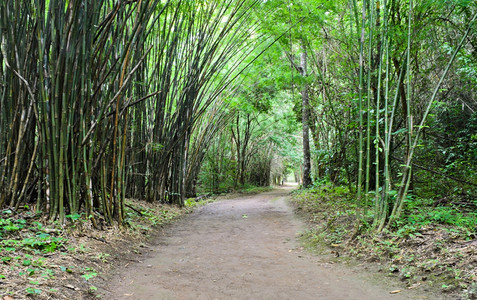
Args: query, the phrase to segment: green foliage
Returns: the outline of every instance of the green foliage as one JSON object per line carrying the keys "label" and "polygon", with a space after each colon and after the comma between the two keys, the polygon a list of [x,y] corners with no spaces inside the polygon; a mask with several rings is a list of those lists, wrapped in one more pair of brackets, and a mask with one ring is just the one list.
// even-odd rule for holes
{"label": "green foliage", "polygon": [[37,249],[47,253],[51,252],[55,252],[58,248],[63,247],[66,240],[62,237],[51,236],[50,234],[44,233],[38,233],[36,236],[23,239],[21,243],[24,247],[28,247],[32,249]]}
{"label": "green foliage", "polygon": [[[434,206],[434,201],[431,199],[425,199],[418,197],[408,197],[406,205],[407,209],[400,219],[396,221],[393,227],[394,231],[389,233],[401,238],[406,237],[415,237],[421,235],[420,231],[427,226],[446,225],[450,226],[448,230],[457,234],[467,239],[471,239],[477,235],[477,213],[473,212],[461,212],[455,208],[443,206]],[[341,228],[334,225],[339,218],[344,218],[355,215],[355,205],[352,194],[347,186],[334,186],[330,184],[321,184],[305,190],[298,190],[294,192],[294,201],[300,210],[312,215],[314,220],[326,220],[327,224],[326,229],[328,236],[331,240],[336,239],[335,235],[341,237],[346,236],[346,229]],[[331,216],[328,211],[335,211]],[[366,217],[372,218],[372,213]],[[367,223],[363,223],[364,229]]]}
{"label": "green foliage", "polygon": [[[372,227],[373,211],[369,209],[367,214],[362,216],[359,229],[356,225],[356,209],[353,192],[349,191],[348,187],[334,187],[331,183],[323,182],[309,189],[295,191],[293,195],[293,202],[297,210],[304,213],[311,227],[303,234],[306,245],[325,254],[334,253],[341,253],[340,258],[348,253],[372,261],[378,260],[392,274],[398,276],[410,286],[419,282],[423,276],[433,283],[439,285],[444,284],[453,290],[459,287],[470,295],[474,292],[470,286],[473,281],[472,246],[462,243],[462,239],[474,240],[476,236],[476,223],[477,217],[475,212],[464,212],[454,207],[436,206],[434,199],[425,199],[418,197],[407,197],[405,211],[393,226],[378,233]],[[325,244],[332,249],[323,248]],[[369,203],[370,209],[375,203]]]}
{"label": "green foliage", "polygon": [[36,295],[40,295],[42,292],[42,290],[37,288],[28,287],[28,288],[25,289],[25,290],[28,295],[32,295],[32,296]]}
{"label": "green foliage", "polygon": [[[1,249],[7,252],[13,252],[19,249],[26,249],[32,251],[39,250],[45,253],[54,252],[59,248],[63,247],[66,241],[65,238],[52,235],[41,231],[44,229],[42,223],[34,222],[35,227],[29,227],[39,232],[33,235],[31,233],[26,237],[22,239],[11,239],[5,238],[0,242]],[[14,220],[11,218],[6,219],[0,219],[0,225],[2,236],[11,235],[16,232],[25,229],[28,225],[25,219],[18,219]],[[24,260],[24,265],[31,264],[31,260]],[[7,259],[6,257],[1,260]]]}
{"label": "green foliage", "polygon": [[0,218],[0,237],[4,234],[9,234],[7,233],[18,231],[24,228],[26,223],[26,220],[22,219],[16,219],[8,218],[6,219]]}
{"label": "green foliage", "polygon": [[[475,0],[431,0],[378,2],[310,0],[284,1],[176,1],[146,5],[119,4],[117,14],[108,14],[115,1],[87,1],[82,5],[59,4],[65,9],[51,10],[34,1],[18,6],[14,0],[0,4],[2,50],[0,56],[0,197],[0,215],[1,263],[23,267],[23,276],[42,268],[42,261],[22,254],[50,253],[66,248],[67,239],[38,222],[29,224],[29,215],[17,212],[36,204],[50,220],[71,221],[74,228],[90,221],[95,226],[100,222],[125,224],[142,233],[170,221],[180,213],[168,208],[127,207],[126,197],[171,202],[192,208],[203,203],[194,201],[196,194],[247,191],[277,183],[293,173],[296,179],[301,178],[302,151],[300,143],[302,100],[299,91],[308,86],[312,151],[315,187],[296,193],[296,204],[316,222],[325,221],[312,235],[339,244],[349,236],[372,235],[373,230],[383,232],[384,239],[373,241],[380,256],[399,256],[394,242],[421,239],[423,230],[439,224],[447,234],[473,240],[476,234],[477,126],[477,63],[475,36]],[[307,76],[302,75],[300,55],[306,49],[308,56]],[[70,248],[73,252],[86,252],[84,245]],[[399,271],[407,280],[412,271],[408,269]],[[76,45],[77,51],[68,51],[63,45]],[[106,261],[108,256],[99,254],[97,259]],[[87,281],[93,272],[82,274]]]}
{"label": "green foliage", "polygon": [[185,200],[185,207],[189,208],[193,208],[202,206],[214,200],[207,197],[210,196],[206,194],[206,195],[199,196],[198,198],[189,198]]}
{"label": "green foliage", "polygon": [[[184,211],[175,207],[170,206],[166,205],[159,205],[152,207],[143,206],[137,203],[128,203],[128,207],[131,207],[126,212],[125,224],[134,232],[145,234],[151,231],[154,227],[163,225],[167,224],[171,222],[180,216],[184,213]],[[109,254],[103,253],[98,254],[98,258],[102,260],[106,260]]]}
{"label": "green foliage", "polygon": [[[421,151],[426,165],[434,164],[439,166],[434,168],[445,175],[463,179],[463,181],[471,182],[475,182],[477,170],[474,161],[477,161],[477,140],[474,133],[477,132],[477,112],[471,114],[462,112],[462,105],[454,105],[450,106],[444,103],[436,104],[440,108],[440,112],[431,118],[431,125],[434,129],[442,138],[437,139],[426,143]],[[438,181],[434,180],[429,180],[428,186],[420,186],[419,192],[425,195],[433,194],[442,197],[451,197],[467,195],[475,192],[475,186],[463,184],[452,189],[450,189],[443,185],[445,177],[440,177]],[[424,173],[420,176],[431,179],[436,175],[430,176]]]}
{"label": "green foliage", "polygon": [[397,234],[401,236],[411,236],[425,226],[438,224],[447,225],[451,225],[455,227],[458,234],[467,239],[470,239],[477,234],[477,213],[473,212],[461,212],[455,208],[440,206],[427,206],[423,203],[429,203],[433,201],[417,199],[410,205],[413,209],[403,215],[401,219],[396,222]]}
{"label": "green foliage", "polygon": [[[236,103],[244,103],[242,107],[238,106],[234,123],[229,125],[226,131],[222,132],[220,136],[214,139],[208,150],[199,175],[198,188],[200,193],[220,193],[241,189],[248,184],[256,186],[267,186],[273,182],[277,184],[278,178],[284,178],[289,174],[298,170],[301,162],[300,146],[297,140],[297,132],[300,128],[293,116],[291,99],[292,95],[287,91],[279,91],[270,103],[271,107],[270,111],[261,110],[250,106],[248,98],[238,98]],[[273,76],[280,76],[277,71]],[[256,77],[252,75],[252,79]]]}
{"label": "green foliage", "polygon": [[80,214],[75,214],[73,215],[68,215],[64,216],[68,219],[69,219],[73,222],[74,222],[81,219],[82,217],[82,215]]}
{"label": "green foliage", "polygon": [[248,194],[256,194],[269,191],[273,189],[272,187],[268,186],[262,187],[264,186],[256,186],[248,184],[246,184],[238,190],[238,192]]}
{"label": "green foliage", "polygon": [[87,281],[88,281],[93,278],[97,276],[99,274],[92,268],[90,268],[88,267],[83,270],[83,275],[80,275]]}
{"label": "green foliage", "polygon": [[72,273],[74,268],[75,267],[70,267],[60,266],[60,270],[63,272]]}
{"label": "green foliage", "polygon": [[322,182],[321,186],[317,183],[309,189],[298,190],[294,192],[293,201],[298,210],[304,212],[316,226],[307,235],[313,240],[317,239],[329,245],[343,243],[349,235],[353,229],[353,222],[350,220],[355,220],[355,205],[351,200],[353,196],[348,187],[340,186],[335,186],[328,182]]}
{"label": "green foliage", "polygon": [[107,263],[108,261],[109,256],[110,258],[110,254],[106,253],[98,253],[96,257],[96,258],[100,260],[104,263]]}

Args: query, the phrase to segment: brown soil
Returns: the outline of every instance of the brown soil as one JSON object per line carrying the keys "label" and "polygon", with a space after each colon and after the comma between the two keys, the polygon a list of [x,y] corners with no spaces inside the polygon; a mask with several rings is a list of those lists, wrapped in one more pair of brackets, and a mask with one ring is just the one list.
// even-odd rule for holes
{"label": "brown soil", "polygon": [[[137,254],[145,250],[144,246],[153,225],[159,228],[166,225],[187,213],[189,209],[180,209],[171,206],[128,199],[128,206],[132,208],[128,213],[129,226],[124,228],[112,227],[105,227],[100,218],[98,224],[102,225],[102,229],[93,229],[91,223],[83,219],[79,219],[75,223],[69,222],[65,225],[53,224],[42,218],[34,215],[34,211],[27,209],[22,209],[13,214],[0,214],[1,219],[21,220],[25,221],[24,228],[11,232],[6,232],[3,228],[0,249],[0,299],[4,300],[19,299],[72,299],[76,300],[85,299],[96,299],[96,285],[104,282],[103,278],[114,269],[128,261],[136,261]],[[23,239],[33,237],[38,234],[47,234],[51,237],[41,243],[50,245],[56,239],[62,239],[54,251],[48,252],[20,245]],[[6,244],[11,245],[7,252]]]}
{"label": "brown soil", "polygon": [[332,254],[316,256],[304,251],[297,240],[298,232],[304,228],[303,222],[294,216],[292,209],[287,205],[288,195],[292,187],[285,187],[266,193],[223,200],[203,207],[167,228],[156,239],[156,244],[146,247],[147,253],[137,258],[138,263],[125,262],[103,287],[99,287],[104,299],[332,299],[436,299],[436,296],[417,295],[417,291],[406,289],[404,283],[396,282],[385,282],[383,278],[377,280],[375,275],[363,273],[360,266],[350,267],[334,263]]}

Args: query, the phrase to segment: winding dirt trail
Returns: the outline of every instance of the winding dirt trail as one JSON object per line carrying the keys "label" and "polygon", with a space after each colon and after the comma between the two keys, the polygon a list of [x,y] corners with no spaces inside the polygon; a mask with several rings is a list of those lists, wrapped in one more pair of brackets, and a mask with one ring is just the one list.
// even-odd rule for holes
{"label": "winding dirt trail", "polygon": [[171,226],[150,250],[147,256],[141,258],[141,263],[131,264],[124,268],[112,279],[108,287],[109,293],[103,296],[107,299],[294,299],[403,299],[426,298],[407,295],[407,291],[397,294],[390,294],[391,287],[384,288],[364,279],[351,269],[328,263],[323,257],[315,256],[303,251],[296,239],[297,232],[303,227],[302,222],[295,217],[291,209],[285,202],[292,187],[288,187],[257,195],[224,200],[205,206]]}

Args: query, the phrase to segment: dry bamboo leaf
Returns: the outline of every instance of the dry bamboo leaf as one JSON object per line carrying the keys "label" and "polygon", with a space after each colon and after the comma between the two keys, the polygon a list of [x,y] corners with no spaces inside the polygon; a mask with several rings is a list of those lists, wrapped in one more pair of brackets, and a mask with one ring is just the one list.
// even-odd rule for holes
{"label": "dry bamboo leaf", "polygon": [[414,283],[416,284],[412,284],[412,285],[407,288],[409,289],[413,289],[418,287],[422,284],[420,283]]}
{"label": "dry bamboo leaf", "polygon": [[70,284],[66,284],[65,286],[64,284],[64,287],[77,291],[80,289],[76,287],[74,287],[74,286]]}

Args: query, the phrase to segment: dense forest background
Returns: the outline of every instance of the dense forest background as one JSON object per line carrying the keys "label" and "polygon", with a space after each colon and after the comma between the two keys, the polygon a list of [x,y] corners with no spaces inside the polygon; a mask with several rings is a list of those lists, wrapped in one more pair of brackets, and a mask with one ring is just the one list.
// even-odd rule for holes
{"label": "dense forest background", "polygon": [[392,225],[409,205],[429,205],[451,207],[476,220],[477,152],[477,73],[476,2],[468,0],[421,0],[260,1],[256,0],[192,1],[129,0],[81,1],[51,0],[7,1],[0,3],[0,206],[17,210],[27,205],[52,220],[64,221],[65,217],[83,213],[93,223],[123,223],[126,197],[167,202],[182,206],[187,198],[200,194],[225,192],[253,185],[266,186],[287,180],[297,180],[305,187],[329,183],[345,186],[354,193],[357,212],[370,217],[376,231]]}

